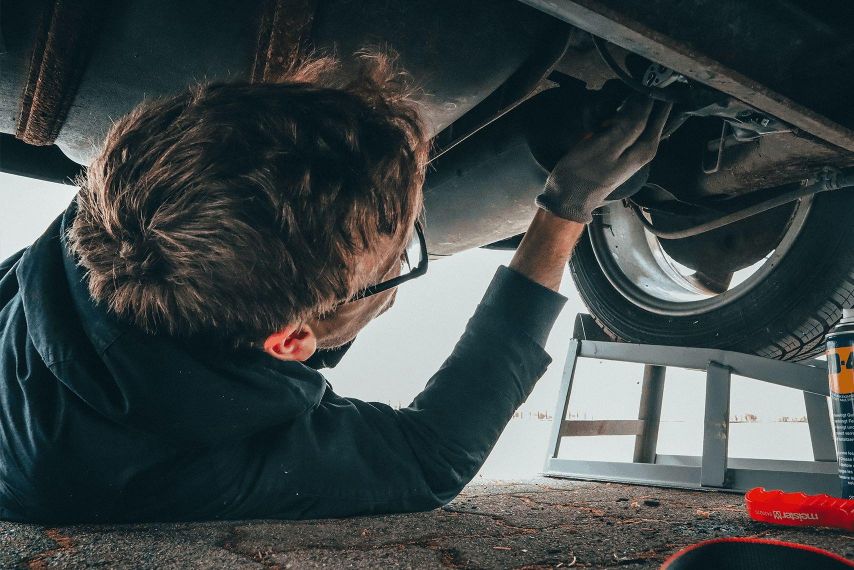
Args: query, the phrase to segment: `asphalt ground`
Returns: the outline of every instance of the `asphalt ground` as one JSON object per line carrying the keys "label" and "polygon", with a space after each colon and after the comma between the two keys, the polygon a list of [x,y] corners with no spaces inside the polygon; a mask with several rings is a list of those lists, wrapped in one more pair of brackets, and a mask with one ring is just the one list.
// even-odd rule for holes
{"label": "asphalt ground", "polygon": [[190,568],[262,569],[267,568],[404,568],[427,569],[456,568],[656,568],[670,555],[686,545],[716,537],[749,536],[791,541],[822,548],[854,560],[854,535],[837,530],[781,527],[750,521],[744,509],[742,495],[551,479],[524,482],[506,482],[470,485],[457,499],[444,508],[425,513],[293,522],[271,520],[51,527],[0,522],[0,568],[117,568],[140,569]]}

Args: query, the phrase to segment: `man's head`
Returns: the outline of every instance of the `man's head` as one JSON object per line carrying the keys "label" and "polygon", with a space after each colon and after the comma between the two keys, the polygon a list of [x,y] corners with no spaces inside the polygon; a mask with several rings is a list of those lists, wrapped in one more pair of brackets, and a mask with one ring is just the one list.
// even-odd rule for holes
{"label": "man's head", "polygon": [[349,341],[361,327],[391,304],[392,292],[338,306],[358,291],[399,271],[400,256],[419,212],[428,144],[415,105],[407,95],[405,77],[393,69],[385,57],[362,55],[363,67],[357,78],[344,84],[335,83],[333,62],[318,59],[293,71],[280,84],[225,84],[200,86],[173,97],[144,104],[114,124],[103,149],[81,182],[77,215],[70,231],[71,247],[86,270],[91,296],[123,319],[150,333],[209,340],[214,344],[262,346],[276,358],[303,360],[313,352],[313,344],[332,346]]}

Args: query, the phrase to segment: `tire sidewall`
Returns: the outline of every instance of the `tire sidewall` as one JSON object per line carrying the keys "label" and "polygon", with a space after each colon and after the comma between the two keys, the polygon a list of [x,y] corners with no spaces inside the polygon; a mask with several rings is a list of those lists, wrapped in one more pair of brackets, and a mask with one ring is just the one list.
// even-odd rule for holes
{"label": "tire sidewall", "polygon": [[[816,196],[802,228],[791,247],[768,274],[748,291],[728,304],[690,316],[671,316],[654,313],[639,307],[624,297],[609,281],[596,258],[588,232],[584,234],[570,263],[571,273],[581,296],[595,317],[611,336],[629,342],[722,348],[783,358],[803,358],[815,353],[826,332],[840,316],[822,308],[832,299],[835,306],[851,302],[854,276],[854,225],[851,221],[854,190],[836,190]],[[791,344],[799,338],[799,350]]]}

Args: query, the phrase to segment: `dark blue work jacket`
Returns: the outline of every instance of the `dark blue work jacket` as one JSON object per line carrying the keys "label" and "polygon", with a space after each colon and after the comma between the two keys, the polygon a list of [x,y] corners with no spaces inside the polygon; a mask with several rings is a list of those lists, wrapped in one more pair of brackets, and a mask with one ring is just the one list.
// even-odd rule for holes
{"label": "dark blue work jacket", "polygon": [[301,363],[281,362],[255,350],[211,354],[172,339],[148,335],[118,320],[90,299],[82,270],[68,250],[65,235],[75,213],[74,202],[33,245],[0,264],[0,518],[19,521],[74,522],[264,518],[309,518],[424,510],[449,502],[478,471],[515,409],[523,402],[550,361],[541,347],[565,299],[506,268],[501,267],[455,350],[410,405],[402,410],[335,395],[320,372]]}

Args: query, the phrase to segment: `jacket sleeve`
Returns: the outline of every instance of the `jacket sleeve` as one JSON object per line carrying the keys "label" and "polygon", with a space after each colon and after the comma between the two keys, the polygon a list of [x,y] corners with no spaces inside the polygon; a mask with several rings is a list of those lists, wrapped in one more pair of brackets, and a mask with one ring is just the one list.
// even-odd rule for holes
{"label": "jacket sleeve", "polygon": [[516,408],[524,401],[551,361],[542,346],[566,298],[531,281],[512,270],[501,267],[449,358],[409,406],[398,411],[386,405],[341,397],[328,390],[318,406],[286,427],[258,436],[246,458],[251,468],[233,476],[242,478],[228,517],[313,518],[425,510],[447,503],[476,475]]}

